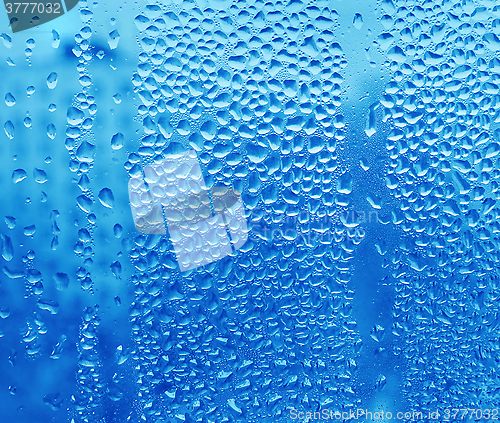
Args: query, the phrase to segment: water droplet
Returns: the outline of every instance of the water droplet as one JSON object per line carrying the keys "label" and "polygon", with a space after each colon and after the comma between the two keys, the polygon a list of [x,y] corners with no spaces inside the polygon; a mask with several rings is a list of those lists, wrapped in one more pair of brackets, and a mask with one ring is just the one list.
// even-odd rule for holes
{"label": "water droplet", "polygon": [[160,117],[159,121],[158,122],[158,127],[161,133],[164,137],[168,139],[172,136],[173,132],[173,128],[170,124],[168,119],[164,117]]}
{"label": "water droplet", "polygon": [[113,150],[118,150],[122,148],[124,144],[124,136],[121,132],[114,134],[111,139],[111,146]]}
{"label": "water droplet", "polygon": [[29,237],[33,236],[36,230],[36,229],[35,225],[32,225],[25,227],[23,232],[25,236],[29,236]]}
{"label": "water droplet", "polygon": [[15,134],[14,129],[14,125],[11,121],[7,121],[4,125],[4,129],[6,134],[9,139],[13,139]]}
{"label": "water droplet", "polygon": [[44,170],[35,168],[33,174],[34,178],[36,182],[42,184],[46,182],[48,180],[46,172]]}
{"label": "water droplet", "polygon": [[55,125],[51,123],[47,127],[47,136],[52,139],[55,139],[56,135],[56,129]]}
{"label": "water droplet", "polygon": [[14,96],[13,96],[10,92],[5,95],[5,104],[9,107],[11,107],[15,105],[16,104],[16,100]]}
{"label": "water droplet", "polygon": [[14,229],[16,224],[16,219],[12,216],[6,216],[5,218],[5,222],[8,228],[10,229]]}
{"label": "water droplet", "polygon": [[86,75],[84,75],[79,78],[79,81],[82,86],[83,87],[87,87],[91,85],[92,83],[90,76]]}
{"label": "water droplet", "polygon": [[56,87],[58,80],[58,74],[55,72],[51,72],[47,78],[47,85],[49,89],[53,89]]}
{"label": "water droplet", "polygon": [[78,125],[83,122],[85,116],[84,112],[79,109],[74,107],[70,107],[67,111],[67,122],[72,125]]}
{"label": "water droplet", "polygon": [[13,171],[12,178],[14,184],[18,183],[24,180],[27,176],[27,174],[25,170],[23,169],[17,169]]}
{"label": "water droplet", "polygon": [[369,137],[373,136],[376,132],[376,111],[378,107],[378,103],[376,103],[371,106],[370,106],[368,114],[365,128],[365,132],[368,137]]}
{"label": "water droplet", "polygon": [[57,31],[53,29],[51,32],[52,38],[52,47],[54,48],[58,48],[60,43],[60,37]]}
{"label": "water droplet", "polygon": [[248,157],[253,163],[261,163],[266,157],[268,153],[268,150],[264,147],[261,146],[257,144],[248,144],[246,148]]}
{"label": "water droplet", "polygon": [[98,196],[98,198],[101,204],[105,207],[109,208],[113,208],[114,204],[114,196],[110,188],[103,188],[100,192]]}
{"label": "water droplet", "polygon": [[352,192],[353,186],[353,178],[351,174],[349,173],[345,173],[339,177],[337,181],[337,192],[338,192],[342,194],[349,194]]}
{"label": "water droplet", "polygon": [[69,276],[65,273],[56,273],[54,276],[54,280],[56,285],[56,289],[60,291],[67,289],[69,286]]}
{"label": "water droplet", "polygon": [[186,136],[190,134],[191,132],[191,127],[188,121],[186,120],[180,120],[178,123],[177,128],[176,128],[178,133],[181,135]]}
{"label": "water droplet", "polygon": [[353,26],[358,30],[362,28],[363,24],[363,18],[361,14],[357,13],[354,15],[353,22]]}
{"label": "water droplet", "polygon": [[380,209],[382,208],[381,203],[381,199],[378,197],[372,194],[372,195],[367,196],[367,200],[374,209]]}
{"label": "water droplet", "polygon": [[120,275],[121,275],[122,270],[122,266],[121,265],[117,260],[110,265],[110,268],[113,274],[117,279],[121,279]]}
{"label": "water droplet", "polygon": [[92,205],[92,200],[86,196],[85,195],[81,195],[77,197],[77,203],[81,210],[85,212],[86,213],[90,213]]}
{"label": "water droplet", "polygon": [[121,238],[123,231],[123,227],[119,224],[115,224],[113,229],[114,235],[117,238]]}
{"label": "water droplet", "polygon": [[110,49],[116,49],[118,45],[120,39],[120,35],[116,29],[109,33],[108,42]]}
{"label": "water droplet", "polygon": [[200,134],[207,140],[212,140],[216,137],[217,128],[216,124],[212,121],[206,121],[201,125],[200,130]]}
{"label": "water droplet", "polygon": [[76,157],[80,162],[87,163],[93,163],[96,148],[95,146],[84,140],[77,149],[76,153]]}
{"label": "water droplet", "polygon": [[93,12],[87,7],[81,7],[80,10],[80,17],[82,21],[83,22],[85,23],[90,22],[93,16]]}
{"label": "water droplet", "polygon": [[0,34],[0,40],[1,38],[3,42],[5,47],[10,48],[11,48],[12,44],[12,39],[8,34],[4,33]]}
{"label": "water droplet", "polygon": [[11,238],[5,235],[1,234],[0,233],[1,246],[1,250],[2,256],[6,261],[10,261],[13,259],[14,251],[12,242]]}

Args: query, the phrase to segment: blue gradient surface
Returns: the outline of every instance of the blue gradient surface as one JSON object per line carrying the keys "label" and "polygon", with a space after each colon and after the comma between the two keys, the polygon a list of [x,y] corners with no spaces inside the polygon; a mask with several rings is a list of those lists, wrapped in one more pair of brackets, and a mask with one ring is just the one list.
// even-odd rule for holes
{"label": "blue gradient surface", "polygon": [[[131,3],[81,1],[71,13],[33,29],[11,34],[6,13],[0,16],[0,126],[0,185],[3,195],[0,210],[0,421],[26,422],[193,422],[396,421],[454,421],[452,408],[473,410],[468,420],[491,421],[499,404],[499,236],[500,8],[495,1],[305,1],[176,1]],[[181,273],[170,233],[141,234],[134,224],[127,188],[130,178],[140,180],[150,168],[186,151],[195,150],[207,189],[229,185],[241,194],[249,240],[222,259]],[[195,255],[218,247],[201,232],[201,241],[182,239]],[[166,198],[165,187],[158,183],[158,197]]]}

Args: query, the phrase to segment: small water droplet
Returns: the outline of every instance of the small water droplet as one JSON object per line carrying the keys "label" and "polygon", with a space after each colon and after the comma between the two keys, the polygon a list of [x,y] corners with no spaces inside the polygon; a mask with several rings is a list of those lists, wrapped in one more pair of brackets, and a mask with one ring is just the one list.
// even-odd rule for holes
{"label": "small water droplet", "polygon": [[122,148],[124,144],[124,138],[123,134],[119,132],[113,135],[111,141],[111,146],[113,150],[118,150]]}
{"label": "small water droplet", "polygon": [[5,95],[5,102],[8,107],[11,107],[15,105],[16,101],[15,97],[14,97],[10,92]]}
{"label": "small water droplet", "polygon": [[51,123],[47,127],[47,136],[52,139],[55,139],[56,135],[56,129],[55,125]]}
{"label": "small water droplet", "polygon": [[123,231],[123,227],[119,224],[115,224],[113,229],[114,233],[114,235],[116,238],[120,238],[122,235]]}
{"label": "small water droplet", "polygon": [[54,48],[58,48],[60,43],[60,37],[57,31],[53,29],[51,33],[52,35],[52,47]]}
{"label": "small water droplet", "polygon": [[361,14],[357,13],[354,16],[353,22],[353,26],[358,30],[362,28],[363,24],[363,18]]}
{"label": "small water droplet", "polygon": [[56,87],[58,80],[58,74],[55,72],[51,72],[47,78],[47,85],[49,89],[53,89]]}
{"label": "small water droplet", "polygon": [[110,47],[110,49],[116,49],[118,45],[120,39],[120,35],[116,29],[109,33],[108,43]]}
{"label": "small water droplet", "polygon": [[0,40],[1,38],[3,42],[6,48],[11,48],[12,44],[12,39],[8,34],[4,33],[3,32],[0,36]]}
{"label": "small water droplet", "polygon": [[10,229],[14,229],[16,224],[16,219],[12,216],[6,216],[5,218],[5,222],[8,228]]}
{"label": "small water droplet", "polygon": [[32,225],[25,227],[23,232],[25,236],[29,236],[29,237],[33,236],[36,230],[36,229],[35,225]]}
{"label": "small water droplet", "polygon": [[14,125],[11,121],[7,121],[4,126],[4,129],[6,134],[9,139],[13,139],[15,134]]}

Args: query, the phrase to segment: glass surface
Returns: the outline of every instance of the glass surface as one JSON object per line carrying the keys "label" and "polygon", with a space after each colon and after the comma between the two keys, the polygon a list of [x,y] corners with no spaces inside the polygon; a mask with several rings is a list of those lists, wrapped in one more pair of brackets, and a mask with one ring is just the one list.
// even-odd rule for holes
{"label": "glass surface", "polygon": [[[500,121],[500,4],[493,0],[383,0],[185,1],[135,2],[58,0],[64,14],[49,17],[48,3],[6,3],[0,14],[0,126],[0,186],[5,195],[0,205],[0,422],[169,422],[450,421],[488,421],[500,419],[499,345]],[[22,23],[9,9],[27,4],[31,15]]]}

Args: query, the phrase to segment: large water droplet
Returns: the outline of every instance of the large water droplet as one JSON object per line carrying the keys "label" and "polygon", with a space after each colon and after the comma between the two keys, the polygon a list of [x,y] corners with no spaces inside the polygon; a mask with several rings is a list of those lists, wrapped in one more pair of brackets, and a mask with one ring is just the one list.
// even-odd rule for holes
{"label": "large water droplet", "polygon": [[25,236],[32,237],[36,231],[36,229],[35,225],[30,225],[26,227],[25,227],[23,232]]}
{"label": "large water droplet", "polygon": [[67,120],[69,124],[74,125],[79,125],[83,120],[85,116],[84,112],[74,107],[69,107],[67,113]]}
{"label": "large water droplet", "polygon": [[90,213],[92,205],[92,200],[86,196],[85,195],[81,195],[77,197],[77,203],[81,210],[85,212],[86,213]]}
{"label": "large water droplet", "polygon": [[5,222],[8,228],[10,229],[14,229],[16,225],[16,221],[15,217],[11,216],[6,216],[5,218]]}
{"label": "large water droplet", "polygon": [[209,120],[203,123],[200,128],[200,132],[203,137],[207,140],[213,140],[215,137],[217,131],[217,127],[215,123],[214,122]]}
{"label": "large water droplet", "polygon": [[38,183],[42,184],[46,182],[48,180],[46,172],[44,170],[35,168],[33,173],[35,181]]}
{"label": "large water droplet", "polygon": [[353,178],[351,174],[349,173],[345,173],[339,177],[337,181],[337,191],[342,194],[349,194],[352,192]]}
{"label": "large water droplet", "polygon": [[86,141],[83,141],[79,147],[77,149],[76,153],[76,157],[80,162],[89,163],[93,162],[96,148],[95,146]]}
{"label": "large water droplet", "polygon": [[12,242],[11,238],[5,235],[1,234],[0,235],[1,245],[1,249],[2,257],[7,261],[11,261],[13,257],[14,253],[13,245]]}
{"label": "large water droplet", "polygon": [[12,179],[15,184],[20,182],[26,178],[27,176],[27,174],[25,170],[23,169],[15,169],[12,175]]}
{"label": "large water droplet", "polygon": [[98,196],[98,198],[101,204],[105,207],[109,208],[113,208],[114,204],[114,196],[110,188],[103,188],[100,192]]}

